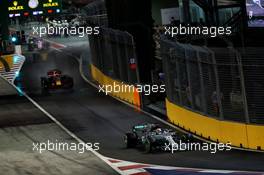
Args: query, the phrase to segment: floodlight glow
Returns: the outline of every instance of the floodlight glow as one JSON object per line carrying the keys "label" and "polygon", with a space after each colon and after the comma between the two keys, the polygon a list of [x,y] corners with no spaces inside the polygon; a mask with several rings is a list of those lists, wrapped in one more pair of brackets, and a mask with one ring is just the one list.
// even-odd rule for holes
{"label": "floodlight glow", "polygon": [[16,42],[17,40],[17,38],[16,37],[12,37],[11,40],[12,42]]}
{"label": "floodlight glow", "polygon": [[15,74],[16,77],[20,76],[19,75],[19,71],[16,71]]}
{"label": "floodlight glow", "polygon": [[19,59],[19,56],[14,56],[13,59],[14,63],[17,63]]}

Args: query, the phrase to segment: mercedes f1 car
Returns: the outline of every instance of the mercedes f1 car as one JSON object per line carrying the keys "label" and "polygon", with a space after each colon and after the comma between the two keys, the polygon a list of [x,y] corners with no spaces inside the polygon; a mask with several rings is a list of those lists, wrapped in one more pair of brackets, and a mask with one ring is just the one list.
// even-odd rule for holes
{"label": "mercedes f1 car", "polygon": [[182,134],[182,133],[159,127],[159,125],[155,124],[143,124],[141,125],[137,125],[132,128],[132,132],[126,133],[124,137],[124,141],[127,148],[143,148],[143,150],[147,153],[149,153],[155,150],[166,151],[166,146],[169,145],[175,145],[176,143],[183,142],[189,142],[193,140],[193,136],[191,135]]}
{"label": "mercedes f1 car", "polygon": [[72,90],[74,85],[73,78],[67,75],[63,75],[61,71],[57,69],[53,69],[55,70],[52,70],[47,73],[47,77],[41,77],[41,84],[42,92],[49,92],[51,90],[65,89]]}

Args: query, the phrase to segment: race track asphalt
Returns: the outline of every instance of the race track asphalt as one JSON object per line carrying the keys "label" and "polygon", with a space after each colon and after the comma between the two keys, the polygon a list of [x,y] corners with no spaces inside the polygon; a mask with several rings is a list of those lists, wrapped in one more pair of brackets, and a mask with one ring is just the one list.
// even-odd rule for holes
{"label": "race track asphalt", "polygon": [[[208,152],[197,151],[179,152],[173,154],[167,153],[161,153],[157,152],[152,154],[147,154],[137,149],[125,149],[123,141],[123,137],[126,132],[130,130],[133,125],[148,122],[162,124],[156,120],[110,97],[98,92],[95,88],[89,85],[84,81],[80,75],[78,61],[73,57],[66,53],[72,51],[72,47],[70,51],[66,49],[61,52],[54,50],[49,50],[42,52],[33,59],[28,59],[22,69],[21,74],[21,82],[26,92],[47,111],[51,114],[67,128],[83,140],[87,142],[100,142],[100,152],[105,156],[130,161],[153,164],[173,166],[199,168],[238,170],[264,171],[264,154],[234,150],[226,152],[217,152],[215,155]],[[45,96],[41,94],[40,87],[40,76],[46,76],[47,71],[55,68],[60,69],[64,73],[74,77],[75,86],[73,92],[55,92]]]}

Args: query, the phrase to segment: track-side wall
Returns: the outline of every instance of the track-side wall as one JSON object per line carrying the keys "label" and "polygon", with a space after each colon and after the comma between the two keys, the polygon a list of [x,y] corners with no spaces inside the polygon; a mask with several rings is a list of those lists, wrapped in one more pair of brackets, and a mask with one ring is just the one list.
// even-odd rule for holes
{"label": "track-side wall", "polygon": [[90,67],[91,69],[92,78],[98,82],[103,88],[110,87],[107,89],[112,89],[112,92],[108,93],[120,99],[128,102],[136,106],[140,106],[140,95],[135,86],[138,80],[137,77],[137,71],[136,56],[134,48],[133,37],[126,32],[124,32],[107,28],[101,28],[100,35],[95,35],[89,37],[92,59]]}
{"label": "track-side wall", "polygon": [[[115,80],[110,77],[105,75],[97,68],[93,65],[91,63],[91,70],[92,78],[95,80],[105,89],[106,86],[113,86],[111,87],[117,86],[121,87],[121,86],[125,87],[126,86],[130,86],[127,84],[125,84],[119,81]],[[132,91],[130,91],[127,87],[125,91],[115,92],[114,92],[109,93],[113,96],[130,103],[136,106],[140,106],[140,96],[135,87],[134,86]]]}
{"label": "track-side wall", "polygon": [[191,111],[176,105],[167,100],[166,102],[167,110],[167,114],[169,118],[170,122],[184,129],[204,138],[212,141],[226,143],[230,142],[233,146],[257,150],[258,149],[264,150],[264,139],[263,135],[264,131],[264,126],[250,125],[226,121],[221,121],[216,119],[210,118],[201,114],[197,113]]}
{"label": "track-side wall", "polygon": [[[161,54],[163,62],[166,84],[167,97],[166,102],[167,110],[167,114],[169,121],[182,128],[208,140],[217,142],[230,143],[236,147],[257,150],[264,150],[264,113],[261,108],[264,103],[261,99],[262,95],[262,91],[257,91],[252,87],[251,78],[255,68],[252,62],[249,64],[248,60],[239,55],[237,51],[229,48],[212,48],[200,47],[164,40],[161,44]],[[100,35],[89,37],[92,56],[92,59],[90,67],[92,78],[98,82],[103,87],[109,86],[136,85],[138,81],[135,50],[134,52],[133,38],[128,33],[111,29],[102,29]],[[140,95],[135,89],[133,92],[110,92],[111,95],[128,102],[137,106],[141,106]],[[258,65],[258,71],[264,70],[261,65]],[[258,98],[256,93],[260,93]],[[254,92],[254,98],[251,97]]]}
{"label": "track-side wall", "polygon": [[[257,56],[264,54],[259,54],[260,50],[253,52],[252,49],[245,49],[247,54],[241,54],[234,49],[224,48],[213,48],[199,47],[166,40],[162,40],[162,54],[164,70],[166,77],[166,82],[167,98],[166,102],[167,110],[167,115],[170,121],[176,125],[182,128],[206,139],[217,142],[230,143],[236,147],[257,150],[264,150],[264,123],[263,92],[260,87],[263,77],[258,75],[264,73],[262,63]],[[250,57],[245,56],[249,53]],[[257,61],[260,64],[256,65]],[[254,55],[253,53],[259,53]]]}
{"label": "track-side wall", "polygon": [[14,55],[2,55],[0,59],[0,96],[2,96],[13,95],[18,94],[14,87],[9,84],[7,78],[5,78],[5,74],[8,73],[12,73],[8,71],[11,71],[14,66]]}

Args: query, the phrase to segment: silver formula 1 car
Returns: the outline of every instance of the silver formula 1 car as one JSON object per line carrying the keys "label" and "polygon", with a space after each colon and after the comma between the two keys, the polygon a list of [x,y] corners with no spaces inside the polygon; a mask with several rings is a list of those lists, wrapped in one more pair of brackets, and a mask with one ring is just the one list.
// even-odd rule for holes
{"label": "silver formula 1 car", "polygon": [[140,124],[142,125],[137,125],[132,127],[132,132],[126,133],[124,137],[124,141],[127,148],[143,148],[144,151],[148,153],[152,152],[156,150],[166,151],[166,146],[171,145],[175,145],[176,143],[183,142],[189,142],[193,139],[192,135],[188,135],[178,132],[174,131],[170,129],[162,128],[157,124]]}

